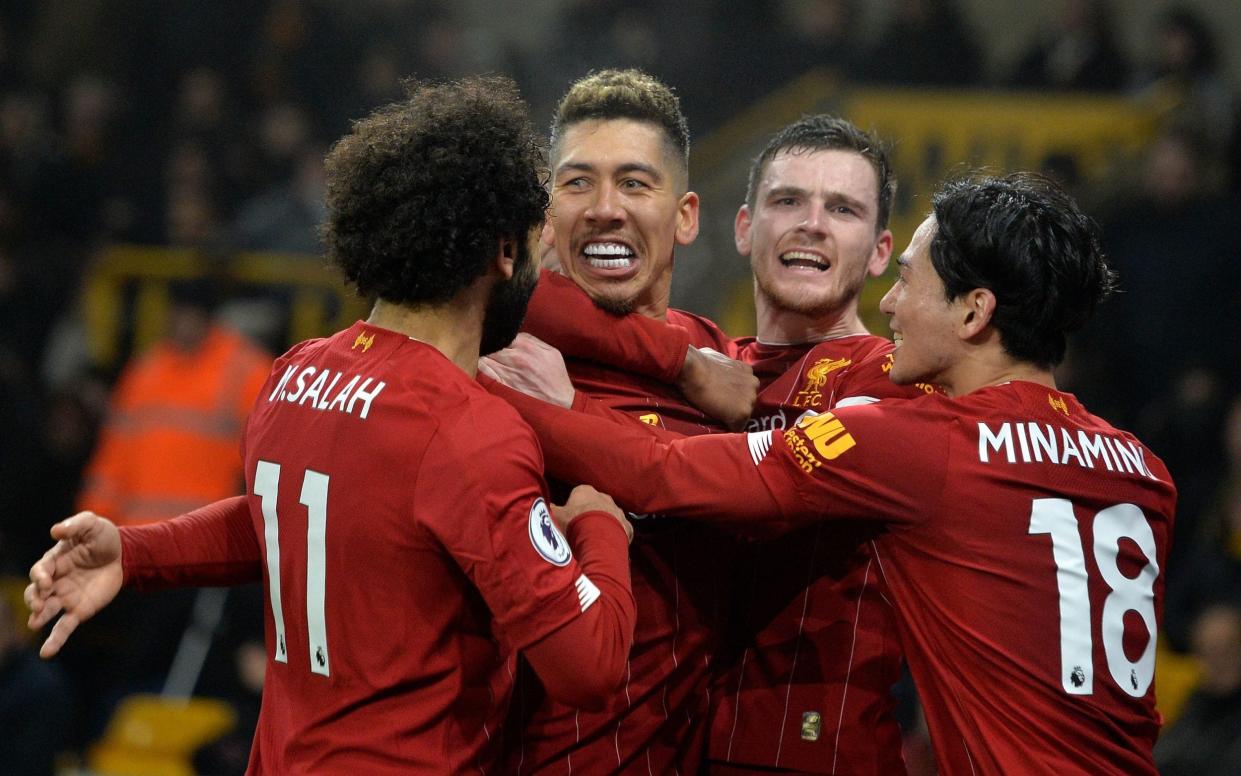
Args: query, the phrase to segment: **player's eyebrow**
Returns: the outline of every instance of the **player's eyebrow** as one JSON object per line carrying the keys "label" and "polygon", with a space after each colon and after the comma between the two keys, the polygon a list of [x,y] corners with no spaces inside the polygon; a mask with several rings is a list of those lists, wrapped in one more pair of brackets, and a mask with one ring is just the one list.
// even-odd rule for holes
{"label": "player's eyebrow", "polygon": [[617,173],[621,174],[637,172],[642,173],[650,177],[656,181],[662,181],[664,176],[658,168],[641,162],[628,162],[618,166]]}
{"label": "player's eyebrow", "polygon": [[771,188],[767,193],[767,198],[780,198],[790,196],[803,196],[807,193],[805,189],[796,186],[788,185]]}
{"label": "player's eyebrow", "polygon": [[[645,174],[657,182],[663,181],[664,175],[657,167],[640,162],[628,162],[619,165],[616,169],[617,174],[624,174],[638,172]],[[567,161],[556,168],[556,175],[558,176],[567,171],[598,173],[597,165],[587,162]]]}

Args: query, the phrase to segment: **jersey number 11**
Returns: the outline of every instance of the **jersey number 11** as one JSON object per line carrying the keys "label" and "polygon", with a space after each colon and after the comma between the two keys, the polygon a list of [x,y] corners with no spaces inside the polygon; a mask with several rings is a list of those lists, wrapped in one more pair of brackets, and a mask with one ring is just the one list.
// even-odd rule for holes
{"label": "jersey number 11", "polygon": [[[329,475],[311,470],[305,470],[299,502],[307,508],[306,615],[311,672],[329,677],[330,669],[325,614],[325,577],[326,555],[325,548]],[[281,464],[260,460],[257,464],[254,485],[254,493],[261,498],[270,599],[275,631],[275,662],[288,663],[280,579],[280,548],[277,504]]]}

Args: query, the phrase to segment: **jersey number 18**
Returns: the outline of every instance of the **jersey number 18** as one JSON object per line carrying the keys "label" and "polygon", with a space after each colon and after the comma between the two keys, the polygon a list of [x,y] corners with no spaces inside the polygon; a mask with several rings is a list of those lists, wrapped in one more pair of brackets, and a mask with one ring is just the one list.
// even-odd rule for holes
{"label": "jersey number 18", "polygon": [[[1093,554],[1100,573],[1109,589],[1103,608],[1100,627],[1108,669],[1115,683],[1131,697],[1144,697],[1153,679],[1157,630],[1154,600],[1154,584],[1159,575],[1154,534],[1140,508],[1128,503],[1114,505],[1098,512],[1093,519]],[[1072,504],[1069,500],[1052,498],[1033,500],[1029,531],[1031,535],[1051,534],[1059,597],[1061,672],[1063,690],[1072,695],[1091,695],[1094,684],[1092,616],[1083,546]],[[1145,625],[1149,639],[1140,657],[1131,661],[1124,650],[1125,614],[1131,611],[1137,613]],[[1139,548],[1147,562],[1134,578],[1126,576],[1119,567],[1119,541],[1127,538]]]}

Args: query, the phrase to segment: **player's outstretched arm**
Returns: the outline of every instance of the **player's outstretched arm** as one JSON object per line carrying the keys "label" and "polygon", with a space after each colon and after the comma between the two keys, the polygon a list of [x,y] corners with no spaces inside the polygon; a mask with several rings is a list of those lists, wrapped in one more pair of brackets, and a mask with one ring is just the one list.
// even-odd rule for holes
{"label": "player's outstretched arm", "polygon": [[568,356],[606,363],[623,370],[647,376],[668,383],[675,383],[691,343],[689,333],[684,329],[637,314],[617,315],[598,308],[586,293],[564,276],[543,269],[537,287],[530,301],[522,329],[556,348]]}
{"label": "player's outstretched arm", "polygon": [[758,472],[747,441],[751,435],[730,434],[684,437],[625,418],[619,419],[566,410],[485,381],[484,386],[513,405],[535,431],[543,451],[547,474],[568,482],[591,484],[609,493],[627,509],[637,512],[734,521],[781,519],[781,508]]}
{"label": "player's outstretched arm", "polygon": [[[690,402],[708,415],[720,419],[728,428],[739,429],[750,416],[759,385],[749,366],[715,351],[700,351],[693,346],[688,332],[683,328],[638,314],[618,315],[602,310],[568,278],[544,270],[531,300],[522,329],[568,356],[605,363],[624,371],[649,377],[678,387]],[[563,406],[564,388],[557,398],[545,398]],[[491,375],[523,391],[521,386]]]}
{"label": "player's outstretched arm", "polygon": [[622,680],[626,667],[636,619],[636,607],[631,588],[627,547],[632,538],[632,528],[612,499],[589,486],[577,486],[563,507],[553,507],[553,517],[569,543],[585,578],[600,591],[600,595],[582,614],[525,649],[525,655],[540,678],[549,696],[566,705],[592,710],[603,708]]}
{"label": "player's outstretched arm", "polygon": [[40,650],[40,656],[49,658],[57,654],[79,624],[89,619],[114,599],[121,587],[123,579],[120,532],[109,520],[91,512],[81,512],[53,526],[50,534],[57,542],[30,570],[30,582],[25,591],[25,601],[31,613],[27,623],[32,630],[39,630],[59,614],[59,618]]}
{"label": "player's outstretched arm", "polygon": [[111,601],[124,584],[140,588],[238,584],[261,579],[261,553],[250,519],[245,497],[227,498],[170,520],[136,527],[117,528],[111,521],[92,512],[82,512],[52,527],[52,537],[58,541],[30,570],[31,582],[24,594],[30,611],[29,626],[37,630],[61,615],[40,652],[45,658],[56,654],[80,623],[88,620]]}

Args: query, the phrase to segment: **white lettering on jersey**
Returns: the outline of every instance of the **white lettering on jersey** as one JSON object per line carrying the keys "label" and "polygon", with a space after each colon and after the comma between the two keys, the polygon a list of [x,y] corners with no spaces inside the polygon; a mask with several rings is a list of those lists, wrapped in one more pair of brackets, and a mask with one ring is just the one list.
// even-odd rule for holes
{"label": "white lettering on jersey", "polygon": [[1134,442],[1118,437],[1096,433],[1090,434],[1079,428],[1075,436],[1066,427],[1057,429],[1049,424],[1004,422],[994,429],[986,423],[979,422],[978,456],[981,463],[991,463],[992,454],[997,454],[1009,463],[1049,463],[1067,466],[1071,461],[1081,468],[1096,469],[1096,462],[1108,471],[1136,474],[1152,479],[1157,479],[1145,462],[1145,449]]}
{"label": "white lettering on jersey", "polygon": [[269,396],[268,402],[280,401],[303,406],[319,411],[338,411],[366,419],[374,400],[386,386],[384,381],[375,382],[374,378],[353,375],[338,392],[334,392],[344,373],[330,370],[320,370],[313,365],[299,366],[290,364]]}

